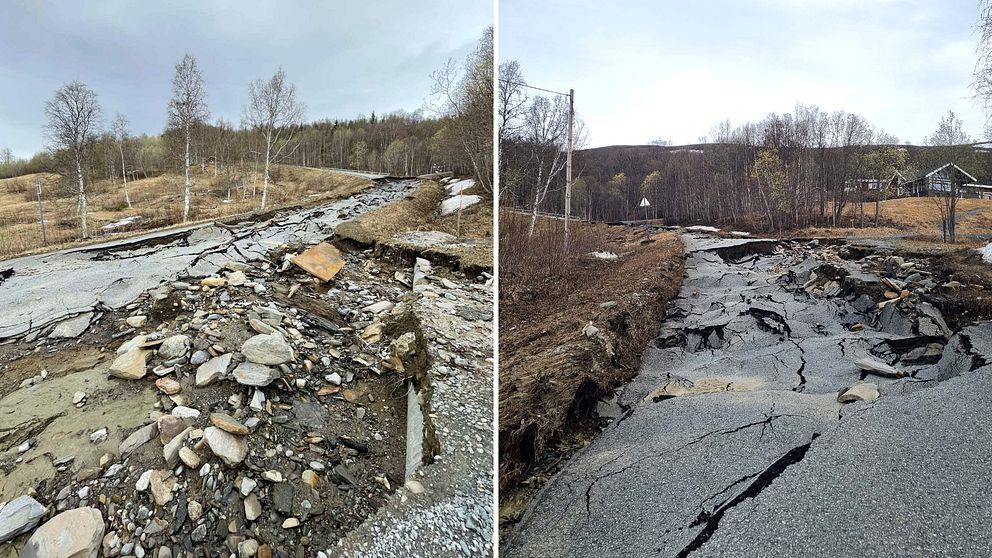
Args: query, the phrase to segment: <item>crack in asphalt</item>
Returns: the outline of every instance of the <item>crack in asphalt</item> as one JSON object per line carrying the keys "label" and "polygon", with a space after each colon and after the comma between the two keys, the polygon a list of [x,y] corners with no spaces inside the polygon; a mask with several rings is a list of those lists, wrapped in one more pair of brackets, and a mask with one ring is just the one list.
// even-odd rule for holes
{"label": "crack in asphalt", "polygon": [[703,546],[716,532],[723,517],[727,512],[746,500],[755,498],[791,466],[802,461],[810,448],[820,433],[814,433],[810,442],[793,448],[760,473],[757,477],[748,487],[733,498],[721,504],[713,512],[701,511],[690,527],[704,526],[692,541],[676,554],[676,558],[685,558]]}
{"label": "crack in asphalt", "polygon": [[595,477],[586,489],[585,494],[585,501],[586,517],[591,516],[591,503],[592,491],[600,481],[626,472],[632,468],[648,460],[676,454],[691,446],[701,442],[710,436],[732,434],[760,425],[761,429],[758,439],[762,440],[767,428],[771,428],[772,422],[778,418],[797,416],[786,414],[774,414],[774,403],[763,420],[745,424],[732,429],[712,431],[706,433],[686,443],[672,451],[666,451],[656,454],[644,456],[625,466],[620,469],[604,474],[599,474],[603,469],[620,458],[622,454],[616,456],[599,467],[594,474]]}
{"label": "crack in asphalt", "polygon": [[805,375],[803,373],[807,364],[805,357],[805,352],[800,343],[793,339],[788,340],[793,343],[800,352],[799,357],[801,361],[800,367],[796,370],[796,374],[799,376],[800,380],[798,385],[791,390],[800,393],[805,389],[806,379]]}

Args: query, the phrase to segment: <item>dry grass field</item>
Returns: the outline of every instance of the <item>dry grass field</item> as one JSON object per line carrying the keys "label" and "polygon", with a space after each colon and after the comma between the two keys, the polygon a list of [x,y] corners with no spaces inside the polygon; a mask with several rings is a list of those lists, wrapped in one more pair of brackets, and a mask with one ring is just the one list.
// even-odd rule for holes
{"label": "dry grass field", "polygon": [[[54,174],[42,173],[0,180],[0,258],[31,252],[43,248],[34,182],[37,178],[42,183],[48,247],[56,247],[81,240],[77,202],[69,180]],[[180,174],[167,173],[128,182],[128,190],[132,204],[130,208],[126,205],[121,181],[114,184],[107,180],[96,181],[88,186],[87,196],[90,234],[92,238],[104,239],[108,236],[172,226],[182,222],[182,199],[183,179]],[[268,209],[286,206],[314,203],[324,199],[349,196],[362,190],[372,183],[366,179],[331,171],[276,165],[270,174]],[[249,176],[246,182],[235,183],[221,171],[215,175],[209,166],[204,173],[197,167],[191,168],[192,180],[191,222],[248,213],[259,210],[262,184],[261,176]],[[132,217],[141,217],[132,224],[112,229],[102,227]]]}
{"label": "dry grass field", "polygon": [[[865,228],[808,228],[792,231],[787,235],[795,238],[826,237],[841,237],[858,236],[865,237],[908,236],[928,241],[941,241],[941,213],[936,199],[912,197],[888,200],[880,203],[880,227],[874,227],[874,203],[866,203],[864,208],[866,224]],[[960,199],[957,205],[957,231],[960,243],[971,244],[965,235],[984,234],[992,234],[992,200]],[[858,204],[849,204],[844,213],[851,219],[856,219],[860,212]]]}

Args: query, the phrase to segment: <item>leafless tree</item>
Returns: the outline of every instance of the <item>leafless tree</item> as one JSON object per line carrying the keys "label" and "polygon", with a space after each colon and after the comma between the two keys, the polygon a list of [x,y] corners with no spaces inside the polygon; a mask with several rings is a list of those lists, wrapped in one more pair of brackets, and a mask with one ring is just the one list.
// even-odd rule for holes
{"label": "leafless tree", "polygon": [[97,133],[101,109],[95,92],[79,81],[72,81],[56,91],[53,98],[46,103],[45,111],[47,119],[46,133],[53,150],[64,149],[70,151],[75,164],[78,184],[77,197],[81,220],[82,238],[88,238],[87,207],[85,188],[84,167],[86,162],[87,150]]}
{"label": "leafless tree", "polygon": [[245,108],[244,120],[247,126],[259,131],[264,136],[265,146],[261,209],[266,209],[270,164],[279,161],[288,151],[293,143],[294,135],[304,118],[305,106],[296,99],[295,86],[287,82],[284,70],[280,67],[269,80],[257,79],[250,84],[248,104]]}
{"label": "leafless tree", "polygon": [[123,189],[126,203],[130,209],[132,205],[127,188],[127,173],[124,152],[125,145],[129,138],[129,123],[126,117],[118,112],[112,124],[112,132],[117,144],[121,160],[121,170],[123,178]]}
{"label": "leafless tree", "polygon": [[[924,141],[928,145],[941,147],[934,151],[938,164],[954,163],[959,166],[966,165],[973,156],[974,150],[970,144],[973,140],[963,129],[963,123],[952,111],[948,111],[938,124],[937,130]],[[949,166],[937,176],[942,186],[945,178],[947,191],[939,191],[935,196],[931,193],[932,198],[940,210],[943,224],[942,233],[944,240],[953,244],[956,240],[956,209],[959,196],[959,186],[966,182],[966,178],[953,166]]]}
{"label": "leafless tree", "polygon": [[431,75],[434,82],[431,93],[435,101],[432,110],[439,116],[448,118],[444,131],[438,139],[446,159],[452,162],[466,161],[482,187],[492,193],[493,171],[493,112],[494,92],[493,73],[494,69],[493,38],[493,28],[489,27],[484,33],[475,51],[467,57],[461,78],[454,62],[449,60],[446,66]]}
{"label": "leafless tree", "polygon": [[207,119],[209,115],[206,103],[206,97],[202,75],[197,65],[195,57],[187,53],[176,66],[173,81],[173,95],[168,108],[168,127],[181,131],[184,142],[184,184],[183,207],[183,221],[187,221],[189,217],[190,203],[190,154],[191,128]]}
{"label": "leafless tree", "polygon": [[6,148],[0,149],[0,165],[6,166],[11,164],[14,160],[13,151],[8,147]]}

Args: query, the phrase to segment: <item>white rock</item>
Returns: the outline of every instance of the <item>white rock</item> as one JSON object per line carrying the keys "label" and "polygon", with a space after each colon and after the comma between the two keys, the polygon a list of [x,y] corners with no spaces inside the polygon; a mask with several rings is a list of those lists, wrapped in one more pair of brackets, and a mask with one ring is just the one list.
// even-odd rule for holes
{"label": "white rock", "polygon": [[158,356],[165,360],[170,360],[184,356],[188,351],[190,344],[190,338],[185,335],[175,335],[165,339],[158,350]]}
{"label": "white rock", "polygon": [[258,483],[254,479],[247,477],[243,477],[240,487],[240,491],[243,497],[247,496],[254,491]]}
{"label": "white rock", "polygon": [[228,353],[211,359],[198,367],[196,372],[195,383],[195,387],[204,387],[213,383],[225,375],[232,359],[232,354]]}
{"label": "white rock", "polygon": [[277,365],[290,362],[293,358],[292,348],[279,334],[259,334],[248,339],[242,346],[241,351],[249,361],[260,364],[271,365]]}
{"label": "white rock", "polygon": [[171,468],[175,466],[179,459],[179,453],[185,442],[188,438],[190,433],[193,429],[192,427],[187,427],[166,444],[163,448],[163,454],[167,464]]}
{"label": "white rock", "polygon": [[238,464],[246,458],[248,451],[248,444],[244,437],[233,435],[219,428],[211,426],[206,428],[203,434],[203,438],[207,445],[213,453],[219,457],[229,466],[233,466]]}
{"label": "white rock", "polygon": [[151,474],[154,472],[150,469],[143,472],[139,477],[135,485],[137,491],[142,492],[146,491],[149,487]]}
{"label": "white rock", "polygon": [[46,508],[30,496],[22,495],[10,501],[0,509],[0,544],[8,541],[23,533],[28,532],[37,525],[46,512]]}
{"label": "white rock", "polygon": [[126,353],[134,349],[138,348],[142,345],[147,341],[147,335],[139,335],[124,343],[117,349],[116,354],[121,355]]}
{"label": "white rock", "polygon": [[266,398],[262,390],[256,389],[253,394],[252,398],[248,406],[253,410],[259,412],[264,410]]}
{"label": "white rock", "polygon": [[185,419],[186,418],[198,418],[201,413],[196,409],[180,405],[175,406],[170,413],[173,416]]}
{"label": "white rock", "polygon": [[239,384],[253,386],[267,386],[282,375],[279,369],[253,362],[245,362],[238,365],[232,375]]}
{"label": "white rock", "polygon": [[78,558],[96,558],[100,552],[105,530],[103,517],[100,511],[94,508],[87,507],[74,509],[58,514],[35,531],[25,545],[19,558],[51,558],[55,557]]}

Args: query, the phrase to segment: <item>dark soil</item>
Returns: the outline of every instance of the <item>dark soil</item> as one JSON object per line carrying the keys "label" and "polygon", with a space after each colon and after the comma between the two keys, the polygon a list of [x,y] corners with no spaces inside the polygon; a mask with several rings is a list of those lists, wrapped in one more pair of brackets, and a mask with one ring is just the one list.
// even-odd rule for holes
{"label": "dark soil", "polygon": [[[681,243],[673,233],[650,233],[638,228],[579,224],[573,242],[589,242],[592,235],[601,243],[600,249],[621,255],[617,260],[596,259],[584,251],[557,262],[553,279],[543,280],[501,276],[500,325],[500,366],[499,423],[501,516],[513,523],[528,499],[568,454],[587,443],[597,432],[601,422],[593,413],[597,401],[635,375],[642,351],[659,330],[665,306],[679,291],[683,273],[683,252]],[[591,321],[602,333],[602,340],[587,337],[582,330]],[[601,303],[617,303],[605,309]],[[511,241],[501,234],[502,242]]]}

